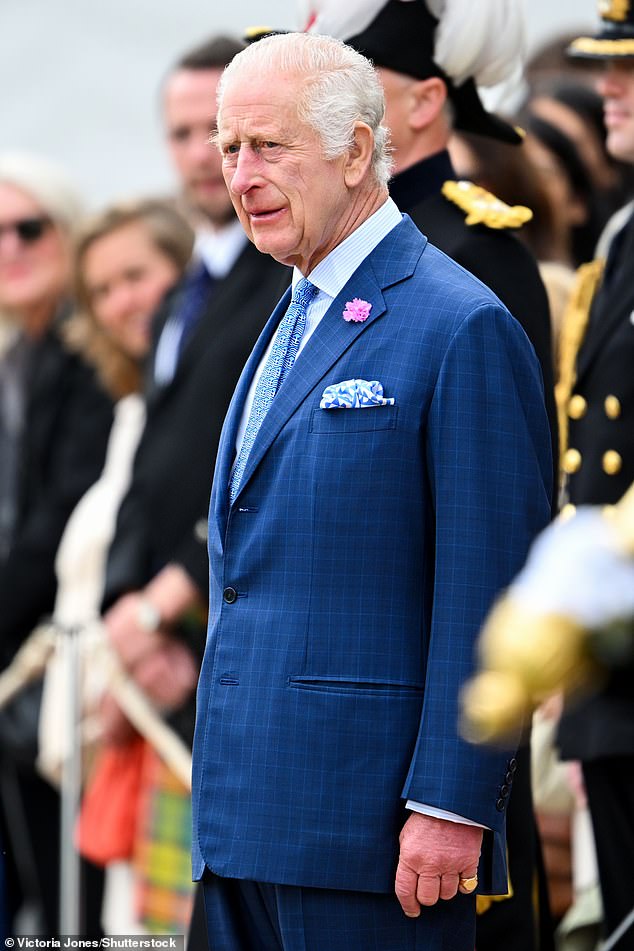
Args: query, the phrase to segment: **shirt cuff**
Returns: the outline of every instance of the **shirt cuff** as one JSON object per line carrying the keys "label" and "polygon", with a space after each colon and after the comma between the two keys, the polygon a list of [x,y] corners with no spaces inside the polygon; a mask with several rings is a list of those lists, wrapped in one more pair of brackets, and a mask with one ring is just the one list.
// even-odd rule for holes
{"label": "shirt cuff", "polygon": [[478,827],[488,831],[490,827],[474,821],[457,814],[435,807],[430,806],[411,800],[407,800],[405,807],[411,811],[460,824]]}

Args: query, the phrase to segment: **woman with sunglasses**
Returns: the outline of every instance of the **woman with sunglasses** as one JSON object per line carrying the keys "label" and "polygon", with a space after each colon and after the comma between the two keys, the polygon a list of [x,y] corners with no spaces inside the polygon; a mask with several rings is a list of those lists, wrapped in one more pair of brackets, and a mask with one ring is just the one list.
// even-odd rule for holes
{"label": "woman with sunglasses", "polygon": [[[72,247],[81,209],[74,187],[57,167],[36,156],[0,153],[0,668],[5,666],[41,617],[51,613],[56,595],[55,556],[65,524],[76,503],[101,472],[112,418],[112,401],[87,363],[64,342],[62,328],[71,307]],[[25,747],[26,736],[19,736],[11,752],[2,733],[2,717],[0,713],[0,790],[4,825],[4,843],[16,864],[9,868],[10,913],[27,906],[37,911],[29,924],[47,934],[58,934],[59,801],[54,791],[37,776]]]}

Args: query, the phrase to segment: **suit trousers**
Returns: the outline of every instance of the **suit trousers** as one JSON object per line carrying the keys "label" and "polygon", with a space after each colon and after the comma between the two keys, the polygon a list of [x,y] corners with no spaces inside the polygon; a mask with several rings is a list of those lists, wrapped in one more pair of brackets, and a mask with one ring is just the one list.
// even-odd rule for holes
{"label": "suit trousers", "polygon": [[431,908],[423,908],[418,919],[407,919],[394,895],[277,885],[218,877],[206,870],[203,883],[208,929],[209,951],[473,951],[475,944],[475,896],[459,895],[449,902],[441,901]]}
{"label": "suit trousers", "polygon": [[[583,773],[594,832],[601,890],[604,909],[604,931],[606,938],[616,929],[634,906],[634,756],[614,756],[583,762]],[[634,947],[634,924],[616,945],[617,951],[632,951]]]}

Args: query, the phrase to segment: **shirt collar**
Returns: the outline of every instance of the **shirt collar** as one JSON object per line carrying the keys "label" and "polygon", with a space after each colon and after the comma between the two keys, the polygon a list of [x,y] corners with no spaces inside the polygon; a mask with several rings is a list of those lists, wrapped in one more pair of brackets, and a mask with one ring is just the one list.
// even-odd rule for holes
{"label": "shirt collar", "polygon": [[[333,299],[340,293],[354,273],[369,254],[395,226],[401,223],[402,216],[394,201],[389,197],[385,203],[334,249],[306,276],[319,290]],[[298,282],[304,276],[296,266],[293,270],[292,284],[293,290]]]}
{"label": "shirt collar", "polygon": [[195,254],[204,264],[210,275],[218,280],[224,278],[232,268],[247,242],[247,237],[237,217],[234,221],[217,230],[201,230],[197,232],[195,242]]}

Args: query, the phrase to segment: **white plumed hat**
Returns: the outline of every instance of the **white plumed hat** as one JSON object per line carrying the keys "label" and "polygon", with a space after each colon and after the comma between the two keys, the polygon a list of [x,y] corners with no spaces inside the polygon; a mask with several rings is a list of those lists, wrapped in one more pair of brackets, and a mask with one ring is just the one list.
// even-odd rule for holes
{"label": "white plumed hat", "polygon": [[330,35],[344,40],[378,65],[421,79],[436,75],[445,80],[454,106],[456,127],[514,143],[522,141],[517,131],[496,116],[485,111],[476,87],[490,87],[508,80],[520,70],[524,55],[524,22],[520,0],[345,0],[302,0],[307,29],[311,32]]}

